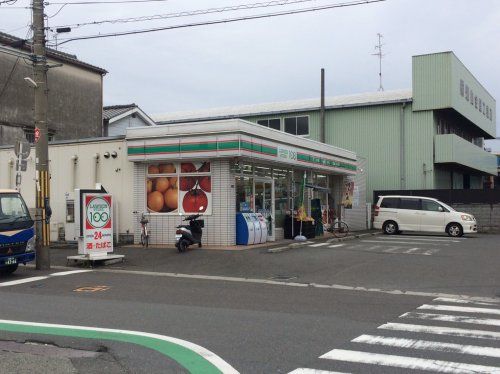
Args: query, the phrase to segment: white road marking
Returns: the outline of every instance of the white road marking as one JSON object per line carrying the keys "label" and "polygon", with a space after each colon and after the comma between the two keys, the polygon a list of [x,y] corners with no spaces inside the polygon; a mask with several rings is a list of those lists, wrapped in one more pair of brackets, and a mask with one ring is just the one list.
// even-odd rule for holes
{"label": "white road marking", "polygon": [[[362,243],[379,243],[388,244],[389,242],[384,240],[361,240]],[[392,240],[394,241],[390,241],[391,245],[392,243],[399,244],[405,244],[414,245],[417,243],[413,242],[404,241],[400,241]],[[430,243],[424,242],[420,243],[419,241],[418,245],[435,245],[434,243]],[[441,243],[438,245],[443,246],[449,246],[449,244],[447,243]]]}
{"label": "white road marking", "polygon": [[465,345],[450,343],[411,339],[391,337],[368,335],[362,335],[352,340],[352,342],[365,344],[389,346],[393,347],[409,349],[429,350],[436,351],[463,354],[486,356],[500,358],[500,348],[488,347],[469,345]]}
{"label": "white road marking", "polygon": [[394,253],[404,247],[398,246],[392,246],[388,248],[383,251],[383,252],[390,253]]}
{"label": "white road marking", "polygon": [[446,315],[439,314],[425,313],[410,312],[402,315],[398,318],[411,318],[428,320],[441,321],[462,323],[475,324],[479,324],[496,326],[500,326],[500,319],[496,319],[478,318],[466,316]]}
{"label": "white road marking", "polygon": [[[143,271],[114,269],[94,269],[93,272],[100,272],[149,276],[188,279],[192,279],[229,282],[246,283],[272,285],[291,287],[306,287],[324,289],[331,289],[351,291],[371,292],[395,295],[403,295],[414,296],[431,297],[435,298],[439,297],[465,299],[488,302],[500,302],[499,298],[479,297],[470,295],[458,294],[450,294],[434,292],[428,292],[407,290],[387,289],[365,287],[336,284],[303,283],[295,282],[288,282],[265,279],[205,275],[191,274]],[[66,267],[58,267],[62,269]]]}
{"label": "white road marking", "polygon": [[500,315],[500,309],[484,308],[466,307],[460,306],[438,305],[432,305],[424,304],[416,309],[421,309],[441,311],[450,311],[468,313],[476,313],[491,314]]}
{"label": "white road marking", "polygon": [[328,245],[331,243],[325,242],[321,242],[323,243],[318,243],[309,245],[309,247],[319,247]]}
{"label": "white road marking", "polygon": [[[456,240],[461,241],[466,240],[469,238],[459,237],[454,237],[452,238],[444,236],[435,236],[429,235],[425,236],[407,235],[402,235],[399,237],[406,238],[425,239],[430,238],[428,239],[435,238],[438,240]],[[391,236],[386,236],[389,237]]]}
{"label": "white road marking", "polygon": [[47,279],[51,277],[60,276],[72,275],[73,274],[89,272],[94,271],[92,270],[72,270],[74,271],[69,271],[54,273],[44,276],[38,276],[21,279],[17,280],[4,282],[0,283],[0,287],[5,287],[34,282]]}
{"label": "white road marking", "polygon": [[21,279],[13,281],[9,281],[0,283],[0,287],[4,287],[17,285],[26,283],[33,282],[46,279],[50,278],[47,276],[36,276],[38,277],[33,277]]}
{"label": "white road marking", "polygon": [[496,367],[470,364],[455,362],[436,360],[418,358],[402,356],[382,354],[338,349],[335,349],[319,357],[334,360],[387,366],[398,367],[408,369],[434,371],[444,373],[462,374],[479,373],[491,374],[496,373],[500,373],[500,367]]}
{"label": "white road marking", "polygon": [[440,297],[433,300],[433,302],[455,303],[462,304],[471,304],[482,305],[491,306],[498,305],[492,302],[481,302],[470,300],[462,299],[444,298]]}
{"label": "white road marking", "polygon": [[88,269],[86,270],[77,270],[69,271],[54,273],[50,274],[50,276],[63,276],[75,274],[82,273],[90,272],[93,271]]}
{"label": "white road marking", "polygon": [[441,238],[437,239],[425,238],[420,238],[403,236],[397,237],[386,236],[384,239],[391,240],[406,240],[423,241],[442,242],[453,242],[457,243],[461,241],[460,240]]}
{"label": "white road marking", "polygon": [[333,245],[331,245],[327,248],[335,248],[344,246],[346,244],[337,244]]}
{"label": "white road marking", "polygon": [[413,248],[411,248],[403,252],[405,254],[412,254],[420,249],[421,248],[415,247]]}
{"label": "white road marking", "polygon": [[350,374],[348,373],[333,371],[329,371],[313,369],[303,368],[299,368],[292,371],[287,374]]}
{"label": "white road marking", "polygon": [[392,330],[397,331],[402,331],[440,335],[447,335],[451,336],[495,340],[500,340],[500,332],[457,328],[437,326],[430,326],[410,324],[394,323],[387,323],[378,327],[380,329]]}

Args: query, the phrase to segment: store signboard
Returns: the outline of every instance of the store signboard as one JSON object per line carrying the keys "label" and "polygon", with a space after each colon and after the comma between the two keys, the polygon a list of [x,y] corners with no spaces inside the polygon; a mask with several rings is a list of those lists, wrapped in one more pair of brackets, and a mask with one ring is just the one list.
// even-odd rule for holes
{"label": "store signboard", "polygon": [[113,252],[113,236],[112,195],[107,193],[82,193],[82,224],[83,228],[82,233],[82,245],[79,245],[79,253],[91,257],[97,257],[104,256],[108,253]]}
{"label": "store signboard", "polygon": [[245,157],[268,161],[280,161],[287,164],[305,166],[322,170],[340,172],[344,174],[356,174],[357,167],[355,160],[341,158],[341,157],[281,143],[255,136],[250,136],[242,134],[236,134],[232,136],[228,135],[220,136],[200,136],[194,139],[159,139],[137,140],[127,141],[129,161],[150,161],[187,159],[187,160],[212,158]]}

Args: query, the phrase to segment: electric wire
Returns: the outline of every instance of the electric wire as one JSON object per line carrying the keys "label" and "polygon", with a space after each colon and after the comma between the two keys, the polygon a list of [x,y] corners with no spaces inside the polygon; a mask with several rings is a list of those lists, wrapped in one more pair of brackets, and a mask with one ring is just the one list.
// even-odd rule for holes
{"label": "electric wire", "polygon": [[318,0],[274,0],[272,1],[261,2],[249,4],[241,4],[233,6],[228,6],[216,8],[198,9],[199,10],[177,12],[175,13],[157,14],[148,16],[143,16],[117,19],[113,19],[96,21],[79,23],[57,26],[55,27],[66,27],[77,28],[90,25],[98,25],[108,23],[114,24],[117,23],[124,23],[148,21],[173,18],[185,17],[210,14],[215,13],[221,13],[231,11],[248,10],[262,8],[281,6],[291,5],[310,2]]}
{"label": "electric wire", "polygon": [[112,33],[91,35],[76,37],[61,39],[60,45],[73,41],[94,39],[114,37],[147,33],[184,28],[227,23],[234,23],[234,22],[260,19],[313,12],[323,10],[363,5],[382,2],[387,0],[357,0],[359,1],[354,1],[327,5],[293,10],[247,16],[242,17],[230,18],[208,21],[190,23],[154,28],[136,30],[132,30]]}
{"label": "electric wire", "polygon": [[133,3],[137,3],[158,2],[162,2],[171,1],[169,0],[117,0],[115,1],[98,1],[76,2],[46,2],[45,5],[91,5],[112,4]]}

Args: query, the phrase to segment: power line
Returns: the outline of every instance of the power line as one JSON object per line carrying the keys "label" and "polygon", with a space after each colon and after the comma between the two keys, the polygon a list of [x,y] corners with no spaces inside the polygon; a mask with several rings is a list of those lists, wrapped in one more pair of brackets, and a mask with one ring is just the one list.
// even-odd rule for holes
{"label": "power line", "polygon": [[161,2],[170,1],[168,0],[117,0],[113,1],[98,1],[76,2],[48,2],[44,4],[49,5],[91,5],[108,4],[129,3],[136,3],[157,2]]}
{"label": "power line", "polygon": [[272,0],[274,1],[261,2],[250,4],[241,4],[239,5],[216,8],[201,9],[197,10],[163,14],[159,14],[148,16],[133,17],[127,18],[96,21],[72,24],[61,26],[56,26],[57,28],[62,27],[68,27],[75,28],[90,25],[98,25],[106,23],[116,24],[117,23],[123,23],[138,22],[174,18],[184,17],[217,13],[221,13],[231,11],[246,10],[271,7],[289,5],[309,2],[317,0]]}
{"label": "power line", "polygon": [[112,37],[131,35],[176,29],[218,24],[267,18],[289,15],[305,13],[330,9],[355,6],[381,2],[386,0],[358,0],[360,1],[355,1],[308,8],[264,14],[233,18],[184,24],[163,27],[128,31],[113,33],[92,35],[62,39],[61,45],[72,41],[94,39]]}

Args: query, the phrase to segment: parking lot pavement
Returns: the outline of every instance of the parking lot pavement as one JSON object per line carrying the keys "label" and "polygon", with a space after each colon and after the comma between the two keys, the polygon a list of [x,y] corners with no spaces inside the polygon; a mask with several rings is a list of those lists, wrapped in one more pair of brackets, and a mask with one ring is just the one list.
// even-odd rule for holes
{"label": "parking lot pavement", "polygon": [[410,235],[404,234],[402,235],[390,236],[386,235],[368,236],[362,237],[358,239],[345,242],[319,241],[320,242],[308,241],[304,242],[302,247],[313,249],[314,248],[351,250],[378,253],[430,256],[436,254],[445,248],[452,248],[457,245],[462,245],[467,243],[468,237],[453,238],[448,236],[427,234],[418,234]]}

